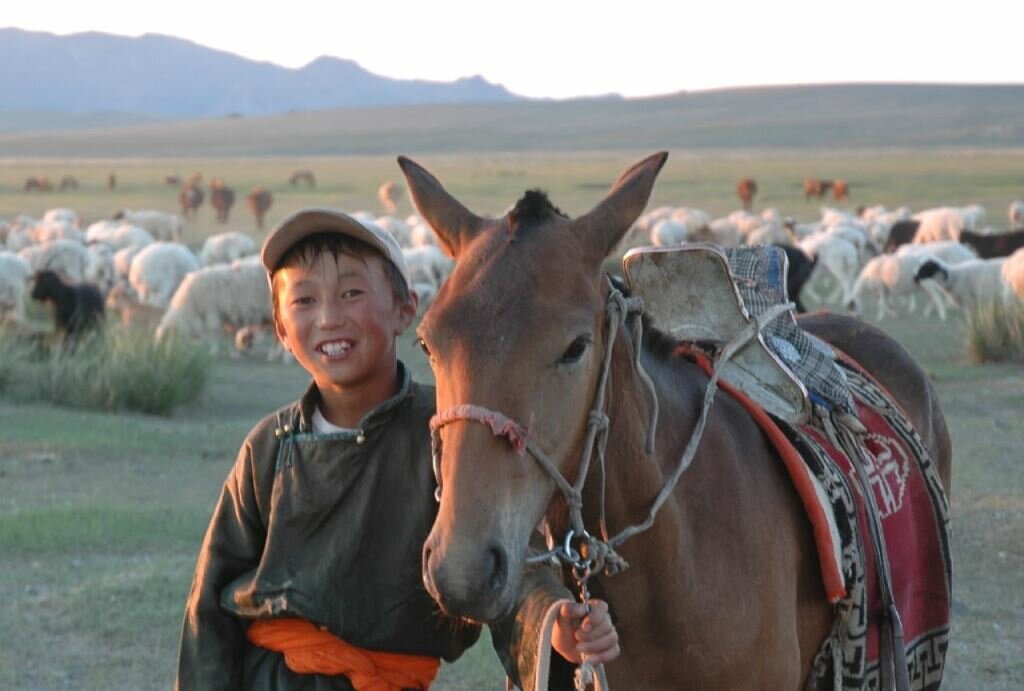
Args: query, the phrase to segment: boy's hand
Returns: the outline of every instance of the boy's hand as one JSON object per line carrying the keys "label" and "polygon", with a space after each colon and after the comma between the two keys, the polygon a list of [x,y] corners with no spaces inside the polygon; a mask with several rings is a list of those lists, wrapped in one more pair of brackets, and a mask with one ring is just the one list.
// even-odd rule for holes
{"label": "boy's hand", "polygon": [[562,657],[575,664],[579,664],[584,658],[595,664],[611,661],[618,656],[620,652],[617,632],[609,614],[607,602],[597,599],[589,599],[590,613],[586,613],[586,607],[583,603],[563,604],[555,621],[552,634],[552,646]]}

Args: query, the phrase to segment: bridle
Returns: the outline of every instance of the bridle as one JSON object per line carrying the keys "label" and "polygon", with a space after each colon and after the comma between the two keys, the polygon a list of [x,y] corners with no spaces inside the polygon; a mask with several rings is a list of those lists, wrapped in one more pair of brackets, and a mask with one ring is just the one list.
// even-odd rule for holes
{"label": "bridle", "polygon": [[[605,515],[605,455],[609,426],[605,400],[615,341],[618,331],[626,327],[630,316],[635,314],[629,335],[632,347],[632,364],[649,395],[651,402],[645,452],[653,456],[658,412],[658,401],[653,382],[640,363],[643,301],[637,296],[626,296],[609,281],[609,290],[605,306],[605,350],[597,388],[587,421],[587,430],[576,480],[571,484],[550,457],[530,436],[527,428],[503,413],[473,404],[458,404],[437,413],[430,421],[433,467],[437,484],[435,497],[439,502],[442,490],[440,466],[441,450],[440,429],[455,422],[474,422],[487,425],[495,436],[504,437],[519,456],[529,452],[554,482],[563,495],[568,508],[570,530],[561,540],[555,540],[548,529],[550,551],[527,557],[528,564],[551,561],[569,566],[586,602],[586,581],[593,573],[603,571],[610,576],[627,569],[630,565],[617,553],[617,548],[629,538],[648,529],[653,523],[658,511],[670,495],[682,474],[691,464],[702,436],[713,400],[722,365],[759,333],[763,326],[790,308],[791,304],[776,305],[752,321],[721,349],[717,357],[705,392],[702,412],[677,466],[652,503],[646,519],[609,537]],[[582,493],[592,459],[596,454],[600,479],[599,538],[591,534],[584,527]]]}

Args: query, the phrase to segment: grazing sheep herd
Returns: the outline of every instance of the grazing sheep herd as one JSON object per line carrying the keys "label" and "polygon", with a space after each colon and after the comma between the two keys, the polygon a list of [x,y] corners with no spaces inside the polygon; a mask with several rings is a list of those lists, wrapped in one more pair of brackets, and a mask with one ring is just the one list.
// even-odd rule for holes
{"label": "grazing sheep herd", "polygon": [[[39,220],[22,215],[0,224],[0,320],[25,321],[25,300],[31,295],[54,303],[57,331],[72,331],[101,322],[88,315],[110,309],[125,324],[143,325],[159,339],[172,333],[209,343],[212,350],[230,334],[236,343],[232,353],[248,351],[267,333],[274,344],[270,298],[266,278],[257,258],[258,238],[232,230],[207,237],[198,250],[184,244],[185,217],[164,211],[127,209],[88,224],[71,208],[53,208]],[[923,298],[925,314],[933,311],[943,320],[951,307],[970,309],[997,301],[1024,301],[1024,201],[1012,201],[1009,207],[1010,232],[996,232],[985,226],[985,209],[979,205],[938,207],[912,213],[909,208],[863,207],[856,213],[823,206],[819,220],[797,221],[770,207],[756,214],[747,207],[717,219],[699,208],[662,206],[643,214],[627,235],[620,250],[647,244],[667,246],[703,240],[727,247],[770,243],[785,250],[790,270],[786,286],[799,311],[804,311],[804,295],[836,308],[862,313],[874,302],[878,319],[916,308],[918,295]],[[383,183],[377,198],[388,214],[379,217],[367,211],[352,214],[365,224],[374,224],[393,235],[405,251],[413,286],[425,309],[452,270],[452,261],[439,249],[432,229],[417,215],[402,219],[393,215],[402,192],[394,183]],[[178,175],[168,176],[168,183],[181,185],[183,214],[193,214],[203,197],[198,174],[183,182]],[[827,192],[848,194],[845,181],[806,179],[805,196],[821,198]],[[264,188],[256,188],[246,199],[260,226],[273,196]],[[233,194],[219,179],[210,185],[221,219],[226,220]],[[737,189],[745,207],[751,206],[757,183],[745,178]],[[297,170],[290,182],[315,187],[311,172]],[[284,356],[278,347],[270,347],[270,357]],[[86,304],[90,314],[77,316]]]}
{"label": "grazing sheep herd", "polygon": [[[824,206],[820,219],[806,223],[783,217],[776,209],[767,208],[757,214],[745,208],[714,220],[704,211],[687,207],[658,207],[641,216],[624,241],[627,246],[653,245],[668,246],[704,240],[727,246],[773,244],[786,250],[790,268],[789,292],[799,311],[803,311],[802,294],[832,307],[863,313],[871,300],[876,304],[878,320],[897,313],[897,301],[903,302],[907,311],[916,309],[918,294],[924,298],[924,313],[934,312],[944,321],[949,307],[974,309],[998,302],[1024,302],[1024,201],[1013,201],[1009,208],[1010,231],[999,232],[984,226],[986,211],[981,205],[938,207],[913,213],[906,206],[892,211],[879,206],[862,208],[855,213]],[[847,185],[843,181],[805,180],[807,198],[821,196],[840,185],[845,197]],[[830,285],[828,295],[819,296],[812,285]]]}
{"label": "grazing sheep herd", "polygon": [[[121,323],[150,330],[158,341],[173,335],[207,343],[214,353],[229,335],[235,344],[230,355],[249,351],[258,340],[271,340],[268,357],[286,357],[273,336],[272,306],[266,274],[258,259],[259,239],[244,232],[228,231],[208,237],[198,249],[184,244],[185,224],[181,215],[159,211],[123,209],[110,218],[87,223],[72,209],[54,208],[38,220],[24,215],[0,223],[0,322],[8,320],[24,326],[28,298],[52,303],[56,335],[65,337],[102,324],[107,310]],[[433,232],[418,215],[403,219],[357,211],[355,215],[365,224],[375,224],[393,234],[405,249],[412,282],[424,309],[452,270],[452,263],[437,246]],[[265,211],[269,204],[265,198],[259,201]]]}

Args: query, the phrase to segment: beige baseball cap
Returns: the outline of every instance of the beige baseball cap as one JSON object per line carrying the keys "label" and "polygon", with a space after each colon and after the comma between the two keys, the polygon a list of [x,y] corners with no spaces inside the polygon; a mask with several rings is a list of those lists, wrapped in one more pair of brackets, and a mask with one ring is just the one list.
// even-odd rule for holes
{"label": "beige baseball cap", "polygon": [[270,231],[263,244],[261,251],[261,260],[269,275],[275,270],[285,253],[298,241],[310,235],[318,233],[340,233],[363,241],[380,251],[385,258],[394,264],[411,290],[411,283],[409,273],[402,250],[395,238],[385,230],[373,224],[364,224],[358,220],[338,210],[326,208],[307,208],[294,213],[282,220]]}

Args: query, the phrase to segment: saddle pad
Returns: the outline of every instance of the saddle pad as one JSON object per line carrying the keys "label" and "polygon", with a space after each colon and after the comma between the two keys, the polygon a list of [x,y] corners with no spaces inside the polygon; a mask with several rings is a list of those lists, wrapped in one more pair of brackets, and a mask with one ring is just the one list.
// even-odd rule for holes
{"label": "saddle pad", "polygon": [[[780,453],[812,523],[827,596],[837,609],[837,623],[816,658],[813,673],[828,687],[852,691],[879,688],[881,597],[876,563],[880,558],[890,570],[895,603],[902,621],[911,689],[921,690],[939,689],[948,642],[951,600],[951,565],[948,503],[936,467],[924,443],[890,395],[846,355],[837,352],[852,393],[860,421],[868,430],[861,436],[837,426],[833,435],[812,424],[791,425],[766,415],[753,401],[723,380],[718,384],[749,411]],[[880,517],[887,554],[875,555],[869,529],[865,495],[853,458],[864,466]],[[678,352],[697,361],[709,373],[711,361],[683,345]]]}

